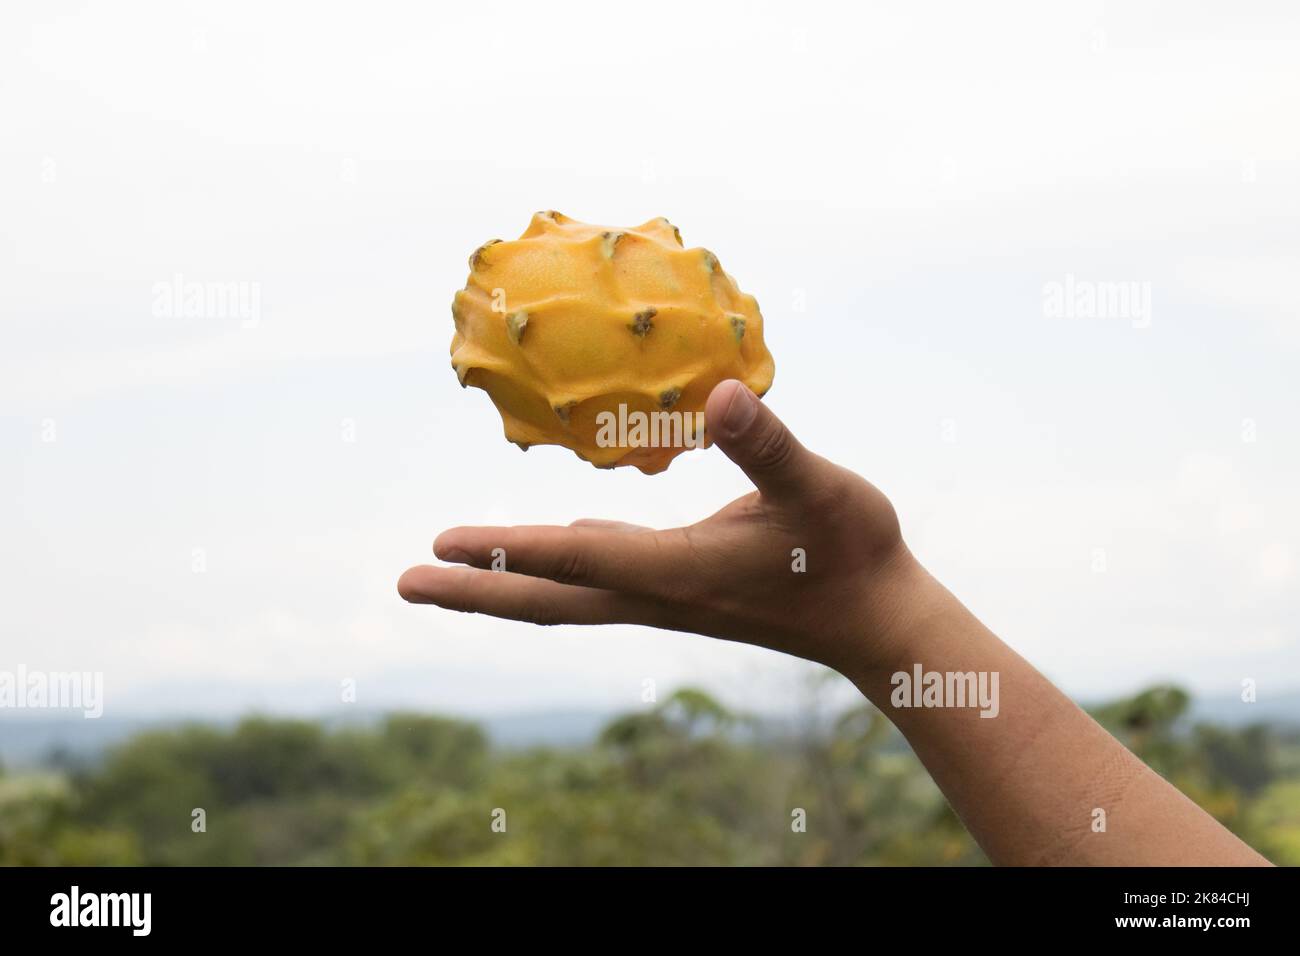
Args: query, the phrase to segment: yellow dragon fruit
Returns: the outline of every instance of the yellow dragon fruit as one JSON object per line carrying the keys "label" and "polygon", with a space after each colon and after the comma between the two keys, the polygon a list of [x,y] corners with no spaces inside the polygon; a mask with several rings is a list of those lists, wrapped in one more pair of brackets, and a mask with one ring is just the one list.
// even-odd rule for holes
{"label": "yellow dragon fruit", "polygon": [[462,385],[485,389],[503,418],[506,438],[525,449],[534,444],[561,444],[600,468],[631,465],[650,475],[665,470],[677,453],[709,442],[703,430],[703,410],[711,388],[727,378],[738,378],[761,396],[771,386],[775,365],[763,341],[762,318],[755,298],[740,291],[712,253],[700,248],[684,249],[677,229],[662,217],[629,229],[589,225],[548,210],[537,214],[518,241],[490,241],[471,254],[469,281],[453,300],[452,364]]}

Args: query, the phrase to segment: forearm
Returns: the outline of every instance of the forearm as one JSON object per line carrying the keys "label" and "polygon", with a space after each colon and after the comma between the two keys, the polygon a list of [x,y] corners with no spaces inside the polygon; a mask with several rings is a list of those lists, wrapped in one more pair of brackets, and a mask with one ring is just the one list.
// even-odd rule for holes
{"label": "forearm", "polygon": [[[899,727],[976,840],[994,863],[1012,865],[1263,865],[1267,862],[1137,758],[1015,652],[995,636],[908,555],[891,576],[887,631],[874,637],[890,649],[888,667],[873,663],[847,675]],[[890,700],[897,688],[890,678],[901,671],[912,675],[917,664],[924,672],[997,674],[997,716],[982,717],[980,706],[899,707]]]}
{"label": "forearm", "polygon": [[[582,521],[572,527],[456,528],[439,535],[434,553],[469,568],[412,567],[398,584],[405,599],[537,623],[640,624],[748,641],[824,663],[849,677],[897,724],[991,860],[1004,864],[1261,864],[1265,861],[1145,766],[981,624],[916,562],[902,544],[896,512],[879,488],[803,448],[778,419],[740,382],[717,385],[705,410],[712,439],[751,479],[757,489],[695,525],[658,532],[610,522]],[[895,707],[891,677],[919,666],[930,673],[998,675],[996,706]],[[510,572],[491,573],[499,548],[510,554]]]}

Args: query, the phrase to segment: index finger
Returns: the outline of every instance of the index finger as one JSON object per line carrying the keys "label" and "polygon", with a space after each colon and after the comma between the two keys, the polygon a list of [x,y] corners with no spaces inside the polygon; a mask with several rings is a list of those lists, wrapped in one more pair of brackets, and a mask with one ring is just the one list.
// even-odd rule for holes
{"label": "index finger", "polygon": [[684,562],[689,555],[673,532],[652,531],[634,534],[602,527],[521,526],[513,527],[457,527],[444,532],[434,541],[434,554],[442,560],[484,568],[504,570],[563,583],[657,597],[665,596],[672,591],[672,581],[688,572]]}

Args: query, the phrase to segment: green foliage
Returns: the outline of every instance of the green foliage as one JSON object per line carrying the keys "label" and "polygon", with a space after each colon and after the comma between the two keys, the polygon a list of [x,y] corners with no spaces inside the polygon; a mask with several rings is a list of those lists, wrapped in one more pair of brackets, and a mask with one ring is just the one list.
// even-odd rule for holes
{"label": "green foliage", "polygon": [[1292,779],[1272,782],[1246,810],[1247,824],[1244,835],[1265,856],[1279,865],[1300,866],[1300,780]]}
{"label": "green foliage", "polygon": [[[986,862],[923,769],[882,713],[867,705],[845,712],[827,728],[773,739],[699,689],[681,689],[657,707],[617,717],[589,748],[494,751],[480,729],[463,721],[399,712],[368,728],[329,729],[306,721],[249,718],[230,730],[191,726],[136,736],[91,770],[0,775],[0,864],[563,865],[976,865]],[[1189,700],[1178,688],[1158,687],[1098,709],[1094,714],[1135,752],[1273,860],[1300,865],[1300,740],[1281,738],[1269,728],[1183,727]],[[196,808],[205,813],[205,833],[192,828]]]}
{"label": "green foliage", "polygon": [[[1285,743],[1276,730],[1261,724],[1233,730],[1210,725],[1184,726],[1191,698],[1179,688],[1158,685],[1130,698],[1098,708],[1093,715],[1143,760],[1238,835],[1274,861],[1286,859],[1284,831],[1287,827],[1286,816],[1255,805],[1253,801],[1272,791],[1277,781],[1300,779],[1300,748]],[[1293,762],[1289,769],[1282,763],[1289,757]],[[1275,846],[1269,834],[1284,842]]]}
{"label": "green foliage", "polygon": [[73,800],[67,781],[57,776],[42,774],[23,777],[8,776],[0,780],[0,865],[135,865],[143,862],[133,834],[125,831],[98,828],[79,821],[73,811]]}

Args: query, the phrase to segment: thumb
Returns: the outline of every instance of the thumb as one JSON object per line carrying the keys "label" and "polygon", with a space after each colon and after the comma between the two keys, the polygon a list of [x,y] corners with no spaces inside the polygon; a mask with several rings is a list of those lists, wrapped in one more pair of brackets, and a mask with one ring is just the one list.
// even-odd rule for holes
{"label": "thumb", "polygon": [[716,386],[708,399],[705,412],[708,431],[716,445],[745,472],[763,495],[779,499],[798,497],[807,486],[816,460],[797,440],[784,424],[767,408],[749,388],[737,380],[727,380]]}

